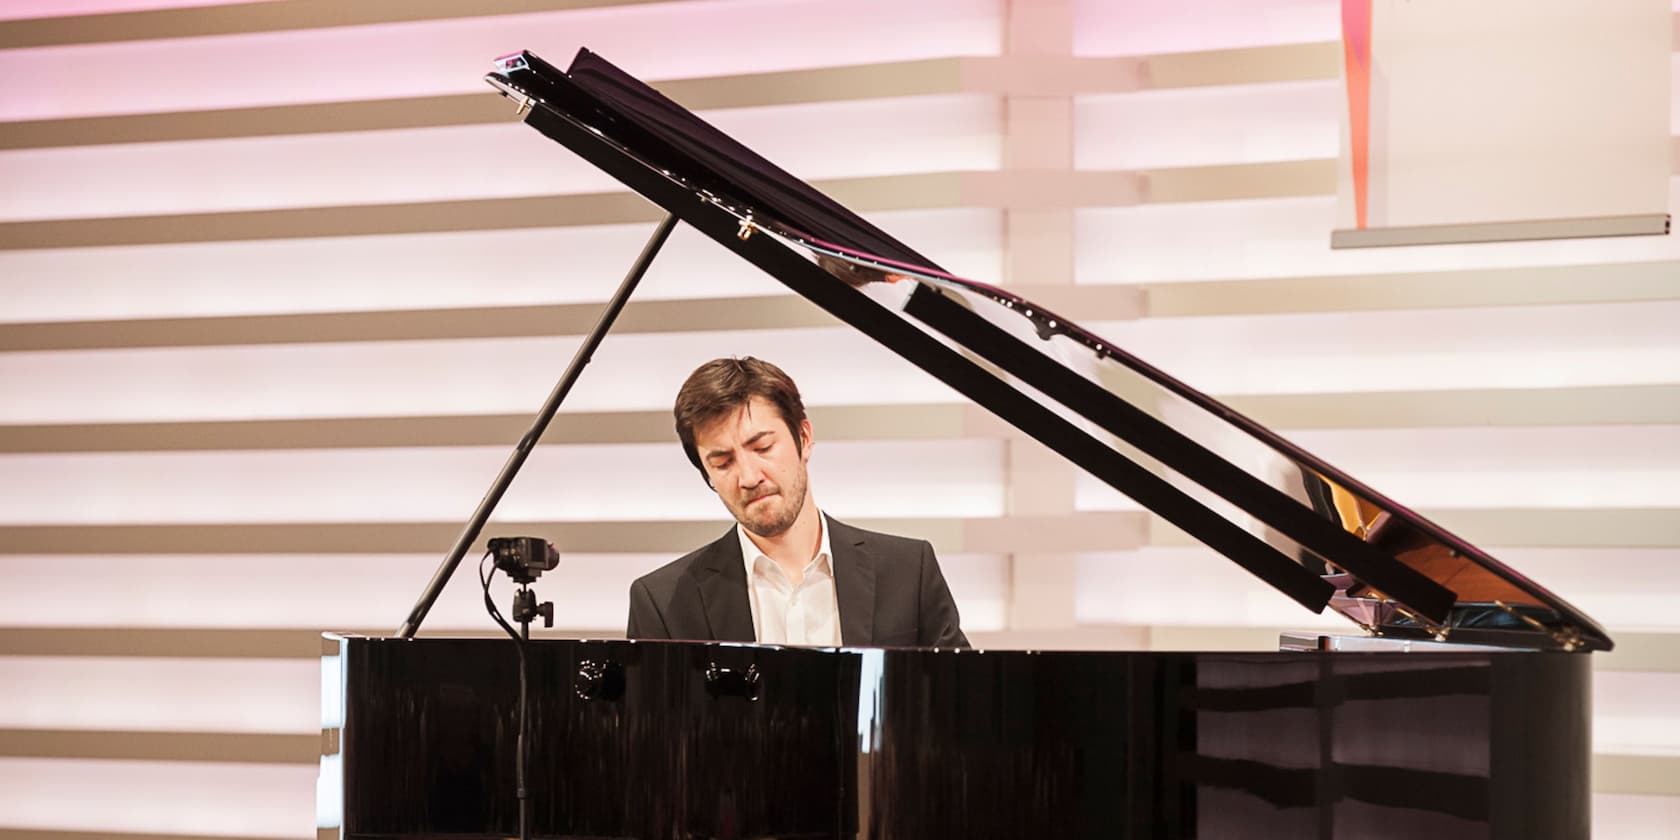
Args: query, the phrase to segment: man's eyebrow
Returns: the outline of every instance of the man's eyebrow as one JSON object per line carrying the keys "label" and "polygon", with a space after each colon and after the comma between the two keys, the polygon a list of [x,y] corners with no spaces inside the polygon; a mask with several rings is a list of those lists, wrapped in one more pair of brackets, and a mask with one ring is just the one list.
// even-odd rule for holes
{"label": "man's eyebrow", "polygon": [[[744,441],[742,445],[750,448],[756,443],[765,437],[774,434],[774,430],[763,430]],[[708,460],[720,456],[726,456],[732,453],[730,449],[714,449],[708,451],[705,456]]]}

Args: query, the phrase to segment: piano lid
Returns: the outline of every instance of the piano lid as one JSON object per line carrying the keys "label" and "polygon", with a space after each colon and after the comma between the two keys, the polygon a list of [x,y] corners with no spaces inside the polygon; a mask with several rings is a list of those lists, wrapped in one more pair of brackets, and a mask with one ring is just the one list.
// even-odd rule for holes
{"label": "piano lid", "polygon": [[1596,622],[1554,594],[1471,545],[1253,421],[1051,310],[1004,290],[954,275],[585,48],[563,72],[526,51],[500,58],[486,80],[527,112],[525,121],[836,316],[875,339],[1315,612],[1330,606],[1373,635],[1566,650],[1609,650],[1613,643]]}

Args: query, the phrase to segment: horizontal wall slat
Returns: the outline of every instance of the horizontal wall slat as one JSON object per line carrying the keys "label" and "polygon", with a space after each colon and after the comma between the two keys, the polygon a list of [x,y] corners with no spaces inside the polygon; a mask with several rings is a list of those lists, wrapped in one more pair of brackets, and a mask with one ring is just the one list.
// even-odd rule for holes
{"label": "horizontal wall slat", "polygon": [[[514,120],[512,104],[487,87],[480,93],[143,114],[0,122],[0,150],[366,131],[504,123]],[[741,108],[983,91],[979,85],[965,82],[965,77],[997,64],[995,59],[966,57],[925,59],[865,65],[653,81],[653,87],[691,110]]]}
{"label": "horizontal wall slat", "polygon": [[[1670,548],[1680,547],[1680,510],[1659,508],[1641,509],[1531,509],[1478,509],[1418,510],[1421,514],[1475,545],[1521,547],[1591,547]],[[1198,545],[1190,537],[1163,520],[1152,518],[1150,544],[1162,546]]]}
{"label": "horizontal wall slat", "polygon": [[[1014,286],[1012,290],[1053,310],[1080,313],[1084,322],[1150,317],[1194,317],[1468,307],[1680,300],[1680,261],[1323,277],[1191,282],[1137,286]],[[586,333],[600,315],[601,303],[591,303],[355,312],[0,323],[0,352],[38,350],[571,335]],[[833,317],[789,294],[632,301],[614,324],[614,333],[767,329],[836,325]]]}
{"label": "horizontal wall slat", "polygon": [[[1597,303],[1680,299],[1680,260],[1661,261],[1387,273],[1326,276],[1193,281],[1141,285],[1147,316],[1156,318],[1428,308]],[[1074,296],[1094,287],[1075,287]]]}
{"label": "horizontal wall slat", "polygon": [[[1225,404],[1277,430],[1559,425],[1647,425],[1680,423],[1680,385],[1620,387],[1224,396]],[[216,422],[0,425],[0,453],[234,450],[511,445],[533,422],[529,414],[392,417],[368,417]],[[809,417],[829,440],[934,440],[1005,435],[1007,426],[978,407],[957,403],[948,404],[811,407]],[[562,413],[541,440],[545,445],[674,442],[671,417],[665,411]]]}
{"label": "horizontal wall slat", "polygon": [[[0,526],[0,554],[274,554],[437,553],[441,556],[461,530],[455,522],[417,522],[413,523],[336,523],[177,525],[88,525],[67,529],[61,526]],[[856,517],[846,521],[862,528],[925,538],[940,552],[1004,553],[1038,547],[1049,532],[1065,551],[1135,547],[1143,534],[1144,518],[1135,512],[1109,511],[1057,517],[1019,517],[1003,520]],[[670,553],[673,557],[715,540],[725,524],[715,521],[534,522],[490,523],[480,541],[499,536],[537,536],[551,540],[564,551],[595,553]]]}
{"label": "horizontal wall slat", "polygon": [[453,0],[365,0],[348,4],[331,0],[275,0],[190,8],[164,9],[6,21],[0,24],[0,49],[192,37],[304,29],[329,28],[385,23],[492,16],[569,9],[584,9],[634,5],[662,0],[481,0],[465,6]]}
{"label": "horizontal wall slat", "polygon": [[1523,388],[1476,390],[1264,395],[1236,395],[1223,399],[1227,405],[1269,427],[1282,430],[1402,428],[1490,426],[1641,425],[1680,424],[1680,385],[1562,388]]}
{"label": "horizontal wall slat", "polygon": [[150,732],[83,730],[0,729],[0,757],[23,758],[112,759],[158,761],[197,761],[270,764],[316,764],[320,757],[320,736],[313,735],[250,733]]}
{"label": "horizontal wall slat", "polygon": [[[0,250],[357,236],[365,235],[546,228],[566,226],[591,226],[658,221],[664,212],[635,193],[611,192],[564,195],[271,210],[0,223]],[[853,210],[870,211],[965,207],[964,192],[998,188],[1001,173],[933,173],[914,175],[868,177],[813,181],[813,185]],[[558,147],[553,152],[558,155],[569,153]]]}
{"label": "horizontal wall slat", "polygon": [[[603,192],[405,203],[10,222],[0,223],[0,250],[279,239],[561,227],[657,221],[659,209],[632,193]],[[1334,192],[1334,160],[1260,163],[1137,172],[1044,170],[938,172],[812,180],[814,186],[849,208],[865,212],[973,207],[1012,209],[1099,208],[1184,204],[1262,198],[1317,197]]]}
{"label": "horizontal wall slat", "polygon": [[[604,303],[529,306],[131,320],[0,324],[0,352],[12,351],[294,343],[584,335],[601,317]],[[797,295],[630,302],[613,324],[614,334],[706,330],[745,330],[835,326],[842,323]]]}
{"label": "horizontal wall slat", "polygon": [[[468,446],[506,444],[511,447],[534,421],[530,413],[415,417],[356,417],[258,421],[28,425],[0,425],[0,452],[169,451],[378,447]],[[808,407],[808,415],[825,440],[930,440],[1002,434],[1002,425],[981,409],[957,403],[942,404]],[[668,410],[561,413],[540,440],[544,445],[676,442],[673,421]]]}
{"label": "horizontal wall slat", "polygon": [[[321,655],[321,628],[269,629],[228,628],[74,627],[47,628],[0,626],[0,650],[8,655],[71,657],[198,657],[244,659],[281,658],[314,658]],[[978,649],[1043,649],[1193,651],[1276,651],[1281,632],[1300,628],[1298,623],[1267,626],[1213,625],[1086,625],[1045,631],[1017,628],[970,633]],[[1660,673],[1680,673],[1680,633],[1638,632],[1615,629],[1613,616],[1603,616],[1610,622],[1614,651],[1590,654],[1596,671]],[[532,628],[533,638],[614,638],[622,636],[622,629],[564,628]],[[426,624],[419,636],[503,638],[500,629],[434,628]],[[392,616],[389,627],[330,627],[333,632],[380,637],[392,635],[404,616]],[[1364,635],[1349,622],[1346,627],[1328,631],[1342,635]]]}

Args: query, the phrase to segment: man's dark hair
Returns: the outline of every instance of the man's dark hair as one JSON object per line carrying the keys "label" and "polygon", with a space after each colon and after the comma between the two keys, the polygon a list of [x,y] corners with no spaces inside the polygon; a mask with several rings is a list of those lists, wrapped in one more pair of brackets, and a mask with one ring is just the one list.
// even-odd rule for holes
{"label": "man's dark hair", "polygon": [[679,390],[673,409],[676,430],[686,455],[710,487],[711,483],[696,447],[694,429],[739,409],[756,396],[763,398],[777,408],[792,435],[796,452],[802,452],[802,439],[798,429],[806,418],[806,411],[796,385],[786,373],[773,364],[750,356],[742,358],[720,358],[703,364],[688,377]]}

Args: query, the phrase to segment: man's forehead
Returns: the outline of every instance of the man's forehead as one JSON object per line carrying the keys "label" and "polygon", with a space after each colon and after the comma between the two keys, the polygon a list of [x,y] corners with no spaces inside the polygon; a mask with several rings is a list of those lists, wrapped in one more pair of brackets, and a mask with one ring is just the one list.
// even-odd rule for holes
{"label": "man's forehead", "polygon": [[696,443],[706,449],[708,443],[724,444],[747,440],[766,432],[774,433],[784,427],[778,410],[766,398],[754,396],[747,402],[707,422],[698,425],[695,430]]}

